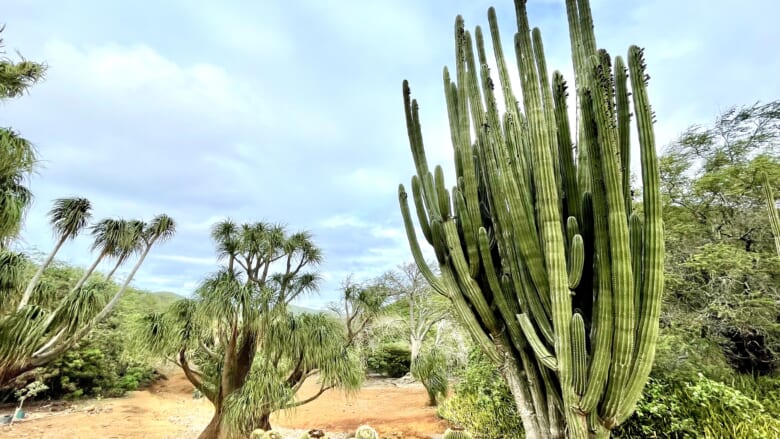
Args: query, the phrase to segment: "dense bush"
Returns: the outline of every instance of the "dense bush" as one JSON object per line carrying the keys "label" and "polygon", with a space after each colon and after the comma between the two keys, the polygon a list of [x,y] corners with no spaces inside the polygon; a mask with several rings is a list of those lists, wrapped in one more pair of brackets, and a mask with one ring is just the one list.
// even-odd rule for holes
{"label": "dense bush", "polygon": [[780,436],[780,420],[760,402],[732,387],[709,379],[699,374],[693,382],[686,383],[653,379],[648,383],[635,415],[619,428],[614,437],[624,438],[651,437],[680,439],[709,438],[761,439]]}
{"label": "dense bush", "polygon": [[522,437],[522,425],[516,411],[516,406],[507,386],[495,366],[477,350],[473,350],[469,355],[468,365],[462,373],[454,395],[439,406],[438,415],[452,423],[465,428],[478,438],[515,438]]}
{"label": "dense bush", "polygon": [[408,346],[400,343],[389,343],[381,346],[369,354],[366,360],[369,371],[395,378],[401,377],[410,372],[411,352]]}

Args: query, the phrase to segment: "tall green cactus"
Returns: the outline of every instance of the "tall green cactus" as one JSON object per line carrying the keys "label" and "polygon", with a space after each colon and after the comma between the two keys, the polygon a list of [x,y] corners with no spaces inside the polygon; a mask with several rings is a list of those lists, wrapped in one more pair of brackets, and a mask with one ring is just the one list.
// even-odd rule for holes
{"label": "tall green cactus", "polygon": [[[530,28],[524,0],[515,0],[518,30],[514,42],[522,92],[522,107],[516,100],[501,44],[495,10],[487,11],[498,82],[491,78],[482,30],[476,27],[473,40],[460,15],[455,22],[456,64],[454,81],[445,67],[444,83],[456,172],[454,185],[447,188],[442,167],[428,168],[417,105],[405,80],[403,90],[407,129],[417,174],[412,177],[412,194],[420,229],[435,253],[441,274],[435,275],[424,261],[404,186],[399,187],[400,206],[412,254],[433,289],[448,297],[479,346],[501,369],[514,395],[527,437],[604,438],[633,413],[654,361],[663,281],[663,241],[658,166],[642,49],[630,47],[626,62],[619,56],[613,60],[605,50],[597,50],[588,0],[566,0],[576,83],[577,109],[576,158],[568,117],[566,84],[560,72],[548,74],[540,30]],[[635,116],[642,174],[642,207],[634,212],[630,185],[631,111]],[[498,104],[497,86],[501,91],[504,105]]]}

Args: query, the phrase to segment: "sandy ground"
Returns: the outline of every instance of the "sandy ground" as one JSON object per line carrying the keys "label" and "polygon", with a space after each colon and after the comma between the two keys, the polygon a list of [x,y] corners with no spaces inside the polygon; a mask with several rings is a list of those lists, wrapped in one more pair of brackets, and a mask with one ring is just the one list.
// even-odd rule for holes
{"label": "sandy ground", "polygon": [[[40,439],[123,438],[142,439],[176,439],[195,438],[211,418],[214,409],[206,399],[193,400],[191,384],[180,374],[174,374],[169,379],[160,381],[148,390],[133,392],[122,398],[80,401],[75,403],[38,404],[27,407],[27,418],[10,426],[0,426],[0,438]],[[447,423],[437,418],[434,409],[426,406],[427,397],[422,386],[418,384],[399,384],[390,380],[371,379],[357,395],[349,397],[334,391],[327,392],[313,402],[298,408],[294,412],[278,414],[272,418],[272,425],[293,438],[298,439],[302,431],[317,428],[327,431],[332,439],[346,437],[360,425],[368,424],[377,429],[381,436],[388,438],[425,439],[439,436],[447,427]],[[302,396],[316,391],[317,385],[311,379],[301,390]]]}

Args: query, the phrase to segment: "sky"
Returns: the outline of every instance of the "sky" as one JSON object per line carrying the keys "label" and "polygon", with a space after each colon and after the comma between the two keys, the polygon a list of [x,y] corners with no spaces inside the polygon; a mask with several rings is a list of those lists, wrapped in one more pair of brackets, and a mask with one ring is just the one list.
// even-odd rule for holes
{"label": "sky", "polygon": [[[413,94],[420,102],[423,131],[430,164],[443,164],[452,183],[452,158],[441,77],[443,65],[454,66],[453,22],[462,13],[468,27],[487,26],[487,8],[496,6],[507,55],[514,53],[509,43],[516,28],[511,0],[329,0],[202,1],[198,0],[75,1],[3,0],[5,51],[48,64],[47,78],[21,98],[0,103],[0,126],[11,126],[36,145],[42,165],[29,184],[36,198],[27,218],[20,245],[33,254],[47,253],[54,244],[46,213],[56,197],[82,196],[92,200],[95,218],[114,217],[149,219],[157,213],[167,213],[179,223],[175,239],[154,248],[133,281],[140,288],[189,295],[218,264],[208,232],[212,224],[227,217],[239,222],[269,221],[287,224],[288,231],[310,230],[324,253],[320,294],[301,299],[298,304],[319,309],[336,298],[346,276],[362,282],[411,260],[397,202],[397,183],[408,184],[414,169],[406,137],[401,90],[402,79],[409,79]],[[657,115],[656,135],[661,149],[690,124],[706,124],[727,107],[780,98],[780,59],[775,55],[780,37],[780,3],[775,0],[642,0],[592,0],[597,43],[614,55],[624,54],[632,43],[646,48],[651,101]],[[530,24],[542,30],[549,68],[560,70],[573,82],[568,32],[563,0],[528,0]],[[61,260],[86,267],[92,260],[87,235],[69,244],[58,254]]]}

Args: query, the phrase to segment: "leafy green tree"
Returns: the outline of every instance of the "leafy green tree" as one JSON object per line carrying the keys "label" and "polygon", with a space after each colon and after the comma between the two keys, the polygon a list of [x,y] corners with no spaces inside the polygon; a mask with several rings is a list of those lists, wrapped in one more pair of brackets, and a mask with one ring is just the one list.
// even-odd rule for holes
{"label": "leafy green tree", "polygon": [[75,239],[82,230],[87,226],[91,216],[91,203],[86,198],[63,198],[55,200],[54,207],[50,210],[49,215],[54,232],[57,239],[55,246],[28,283],[23,295],[18,304],[17,311],[22,310],[28,303],[45,270],[53,260],[57,253],[65,242]]}
{"label": "leafy green tree", "polygon": [[770,373],[777,368],[780,345],[777,317],[780,313],[780,258],[776,257],[774,240],[766,213],[767,205],[766,188],[780,184],[780,153],[776,146],[780,140],[780,100],[771,103],[731,108],[719,116],[711,126],[693,126],[668,147],[660,160],[661,190],[664,197],[664,218],[667,255],[665,270],[667,274],[666,303],[662,320],[668,329],[667,334],[688,332],[688,340],[699,340],[702,349],[707,350],[704,344],[713,343],[722,346],[728,360],[737,371],[758,375]]}
{"label": "leafy green tree", "polygon": [[[12,129],[7,127],[0,127],[0,249],[5,249],[10,239],[18,234],[24,214],[32,199],[32,194],[25,185],[26,180],[33,170],[36,163],[36,155],[32,144]],[[15,61],[5,56],[2,50],[3,41],[0,37],[0,102],[20,96],[30,87],[42,79],[46,69],[45,65],[27,60]],[[0,34],[4,28],[0,27]]]}
{"label": "leafy green tree", "polygon": [[338,315],[344,323],[347,334],[347,345],[352,346],[360,345],[360,339],[364,336],[369,324],[373,322],[381,310],[388,297],[388,291],[379,283],[369,283],[365,284],[354,282],[351,276],[344,281],[342,288],[342,296],[339,302],[330,304],[329,309]]}
{"label": "leafy green tree", "polygon": [[[254,429],[270,430],[270,415],[276,411],[295,407],[312,401],[331,388],[357,389],[362,381],[362,369],[356,355],[348,348],[343,329],[339,322],[324,315],[295,315],[287,311],[288,304],[297,297],[316,290],[319,277],[315,272],[306,271],[322,262],[321,252],[307,232],[288,234],[283,227],[262,222],[238,226],[227,219],[213,227],[212,236],[220,257],[226,264],[197,289],[193,298],[179,301],[163,314],[153,314],[145,317],[138,339],[153,352],[174,362],[182,369],[189,380],[215,407],[214,416],[199,438],[222,438],[236,432],[247,435]],[[315,394],[301,398],[296,393],[306,381],[317,375],[321,387]]]}

